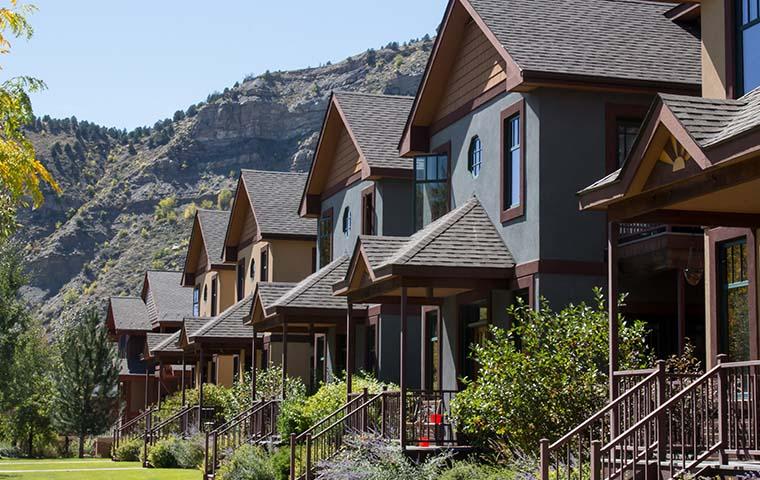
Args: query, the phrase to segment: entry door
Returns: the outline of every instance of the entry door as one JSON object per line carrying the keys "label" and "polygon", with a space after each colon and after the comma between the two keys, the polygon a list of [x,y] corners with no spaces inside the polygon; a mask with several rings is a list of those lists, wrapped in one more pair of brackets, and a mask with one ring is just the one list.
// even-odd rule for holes
{"label": "entry door", "polygon": [[720,307],[719,311],[720,319],[720,341],[722,353],[728,354],[730,361],[743,361],[750,360],[751,354],[751,338],[749,290],[748,260],[747,243],[746,238],[742,238],[719,244],[719,249]]}
{"label": "entry door", "polygon": [[459,377],[465,377],[472,379],[477,378],[478,364],[472,357],[472,347],[475,345],[483,345],[488,335],[489,319],[488,304],[484,299],[483,301],[461,306],[460,313],[462,331],[460,343],[460,349],[461,359],[460,364],[462,367]]}

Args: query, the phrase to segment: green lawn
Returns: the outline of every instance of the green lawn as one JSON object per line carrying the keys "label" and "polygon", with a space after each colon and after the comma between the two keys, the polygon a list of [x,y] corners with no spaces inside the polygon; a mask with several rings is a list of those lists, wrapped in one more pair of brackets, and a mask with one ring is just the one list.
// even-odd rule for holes
{"label": "green lawn", "polygon": [[109,460],[97,459],[44,459],[40,460],[20,459],[0,460],[0,480],[16,479],[21,480],[163,480],[199,480],[203,477],[199,470],[175,470],[143,469],[138,462],[113,462]]}

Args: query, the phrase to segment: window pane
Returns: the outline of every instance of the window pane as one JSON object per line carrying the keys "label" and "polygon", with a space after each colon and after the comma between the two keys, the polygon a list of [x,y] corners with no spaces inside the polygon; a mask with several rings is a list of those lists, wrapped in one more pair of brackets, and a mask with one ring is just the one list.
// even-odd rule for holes
{"label": "window pane", "polygon": [[437,167],[436,165],[437,157],[431,156],[426,158],[426,164],[427,162],[425,179],[434,179],[435,172]]}
{"label": "window pane", "polygon": [[415,157],[415,178],[418,180],[425,180],[425,157]]}
{"label": "window pane", "polygon": [[521,153],[519,148],[511,152],[510,165],[511,163],[510,174],[511,181],[510,186],[510,206],[512,207],[520,205],[521,177],[520,153]]}
{"label": "window pane", "polygon": [[720,250],[721,314],[721,342],[723,352],[728,354],[731,361],[743,361],[749,359],[749,345],[750,341],[749,326],[749,314],[746,240],[721,245]]}
{"label": "window pane", "polygon": [[519,115],[511,119],[511,146],[520,146],[519,123]]}
{"label": "window pane", "polygon": [[743,90],[745,94],[760,86],[760,23],[752,26],[743,31],[742,38],[742,56]]}
{"label": "window pane", "polygon": [[440,180],[444,180],[448,178],[448,158],[445,154],[437,157],[437,170],[436,179]]}

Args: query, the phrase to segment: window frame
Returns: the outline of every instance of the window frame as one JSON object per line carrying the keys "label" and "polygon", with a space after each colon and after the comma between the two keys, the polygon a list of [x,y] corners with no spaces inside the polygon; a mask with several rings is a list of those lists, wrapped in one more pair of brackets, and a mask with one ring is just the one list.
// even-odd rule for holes
{"label": "window frame", "polygon": [[236,279],[236,297],[237,301],[243,300],[245,287],[246,267],[246,259],[244,258],[239,260],[237,264]]}
{"label": "window frame", "polygon": [[451,157],[452,143],[449,141],[433,149],[430,154],[422,155],[418,155],[413,158],[413,197],[412,208],[414,232],[418,231],[427,225],[417,225],[417,187],[419,183],[425,184],[428,183],[441,183],[441,179],[432,180],[418,181],[416,177],[416,163],[418,158],[436,156],[445,156],[446,158],[446,204],[446,214],[452,210],[452,165]]}
{"label": "window frame", "polygon": [[[502,223],[509,222],[524,216],[525,212],[526,198],[526,147],[525,140],[526,138],[525,101],[523,98],[503,110],[500,115],[500,196],[499,200],[500,204],[500,219]],[[507,154],[506,156],[507,144],[507,130],[504,123],[518,115],[520,155],[519,157],[520,169],[520,204],[516,206],[505,207],[505,196],[507,187],[505,183]]]}
{"label": "window frame", "polygon": [[256,264],[254,256],[253,255],[249,263],[248,261],[249,269],[249,278],[250,278],[255,281],[256,269]]}
{"label": "window frame", "polygon": [[[334,239],[332,238],[334,233],[334,222],[333,207],[322,211],[319,218],[318,225],[318,230],[317,234],[319,243],[317,252],[319,263],[319,268],[323,267],[331,262],[333,257]],[[321,229],[324,221],[329,220],[329,229],[325,237],[325,238],[329,239],[329,252],[327,252],[329,257],[326,262],[323,262],[321,245],[323,236]]]}
{"label": "window frame", "polygon": [[218,315],[218,289],[219,291],[218,282],[218,278],[211,278],[211,295],[210,316],[214,317]]}
{"label": "window frame", "polygon": [[195,285],[193,289],[193,317],[200,317],[200,300],[201,298],[200,285]]}
{"label": "window frame", "polygon": [[[482,159],[483,149],[482,142],[478,134],[471,137],[467,152],[468,162],[468,170],[473,179],[478,178],[482,168]],[[475,161],[475,154],[477,154],[477,164]],[[477,149],[475,149],[476,141],[477,143]]]}
{"label": "window frame", "polygon": [[341,217],[342,223],[342,231],[343,235],[347,238],[351,236],[352,222],[352,213],[350,207],[348,205],[343,208],[343,212]]}
{"label": "window frame", "polygon": [[649,107],[644,105],[624,104],[616,104],[610,103],[605,105],[605,175],[608,175],[618,169],[617,151],[618,145],[618,124],[621,120],[630,121],[640,119],[641,123],[639,131],[639,135],[644,126],[643,123]]}
{"label": "window frame", "polygon": [[[361,226],[361,235],[376,235],[377,229],[376,202],[376,188],[374,182],[373,184],[365,188],[361,192],[361,207],[362,211]],[[367,209],[371,207],[371,211]]]}
{"label": "window frame", "polygon": [[260,273],[259,282],[269,282],[269,245],[263,245],[260,251],[260,267],[259,269]]}
{"label": "window frame", "polygon": [[[729,23],[734,28],[727,28],[727,40],[726,38],[727,50],[733,44],[733,52],[728,52],[732,55],[727,55],[727,60],[734,63],[734,68],[727,69],[734,75],[733,82],[727,82],[729,85],[733,83],[733,92],[727,92],[728,98],[738,98],[748,93],[745,87],[743,61],[744,53],[743,36],[743,32],[749,28],[760,28],[760,5],[758,5],[758,18],[749,22],[746,26],[742,24],[743,20],[742,15],[742,4],[745,0],[734,2],[734,9],[728,8],[726,12],[727,19]],[[729,35],[733,35],[732,39]]]}

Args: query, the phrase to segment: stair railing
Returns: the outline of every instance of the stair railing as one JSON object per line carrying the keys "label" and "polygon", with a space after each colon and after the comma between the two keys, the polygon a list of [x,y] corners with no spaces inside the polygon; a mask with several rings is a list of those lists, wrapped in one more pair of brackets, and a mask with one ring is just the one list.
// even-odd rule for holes
{"label": "stair railing", "polygon": [[207,433],[205,447],[205,466],[206,478],[213,478],[223,458],[245,444],[251,444],[271,438],[277,433],[277,423],[281,401],[275,399],[267,401],[262,400],[255,402],[253,406],[236,415],[232,420]]}
{"label": "stair railing", "polygon": [[113,440],[114,438],[114,447],[117,448],[122,442],[131,440],[137,438],[141,438],[145,435],[147,419],[157,410],[153,407],[150,407],[128,422],[122,423],[114,429]]}
{"label": "stair railing", "polygon": [[342,448],[345,435],[366,434],[384,438],[398,438],[400,431],[400,392],[388,392],[385,387],[382,392],[370,396],[366,389],[340,409],[299,435],[292,434],[290,438],[291,451],[290,466],[290,480],[312,480],[317,466],[321,462],[333,457]]}
{"label": "stair railing", "polygon": [[729,454],[739,459],[759,453],[758,429],[758,373],[760,369],[760,361],[752,361],[725,363],[725,355],[720,355],[716,366],[615,438],[606,444],[596,440],[592,446],[591,457],[591,480],[622,479],[641,474],[647,477],[656,473],[668,478],[676,478],[692,473],[707,459],[717,458],[722,466],[727,464]]}
{"label": "stair railing", "polygon": [[198,405],[188,405],[181,408],[178,412],[163,420],[156,422],[149,431],[146,440],[151,446],[161,439],[171,435],[178,435],[184,437],[189,437],[191,431],[195,426],[191,420],[194,415],[195,411],[199,409]]}

